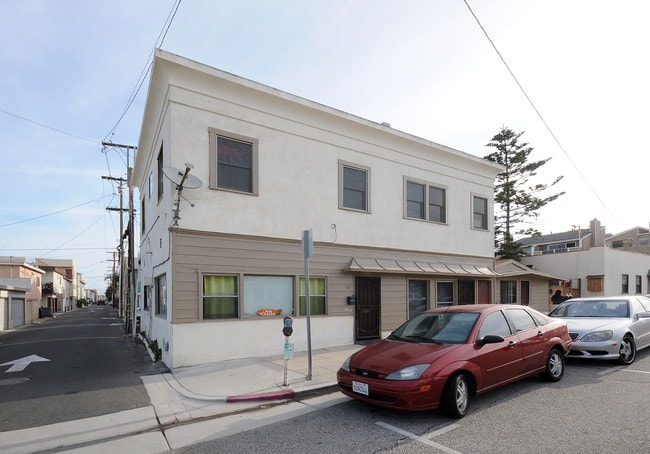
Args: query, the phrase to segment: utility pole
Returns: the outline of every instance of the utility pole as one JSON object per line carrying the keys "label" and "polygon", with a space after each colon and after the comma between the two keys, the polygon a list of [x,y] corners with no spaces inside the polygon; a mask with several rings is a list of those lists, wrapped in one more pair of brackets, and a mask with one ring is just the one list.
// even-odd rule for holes
{"label": "utility pole", "polygon": [[[102,142],[102,146],[120,148],[126,150],[127,162],[127,182],[129,189],[129,205],[128,210],[129,214],[128,231],[128,292],[129,298],[125,305],[126,310],[124,314],[127,328],[126,333],[130,332],[134,339],[136,334],[136,305],[135,301],[136,287],[136,282],[134,240],[134,198],[133,169],[130,165],[130,151],[133,150],[135,161],[135,156],[136,146],[126,145],[109,142]],[[123,244],[122,226],[121,229],[121,237],[120,244]],[[120,199],[120,209],[122,209],[122,196]],[[122,278],[120,281],[122,287]]]}
{"label": "utility pole", "polygon": [[[106,176],[102,176],[102,178],[107,180],[118,181],[120,184],[119,188],[120,202],[119,208],[106,207],[108,211],[119,211],[120,222],[120,226],[119,230],[120,234],[120,241],[118,246],[120,270],[119,291],[119,315],[124,316],[124,260],[123,235],[124,237],[123,214],[124,210],[123,205],[123,183],[127,181],[122,178],[118,178]],[[113,293],[113,300],[115,297],[115,293]]]}

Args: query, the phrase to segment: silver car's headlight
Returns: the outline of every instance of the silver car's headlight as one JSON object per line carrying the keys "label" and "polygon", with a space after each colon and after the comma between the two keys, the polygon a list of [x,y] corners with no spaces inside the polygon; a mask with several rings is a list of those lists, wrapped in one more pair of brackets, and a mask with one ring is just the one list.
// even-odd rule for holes
{"label": "silver car's headlight", "polygon": [[419,365],[409,366],[396,371],[390,374],[385,378],[388,380],[414,380],[419,379],[422,374],[430,367],[430,364],[421,364]]}
{"label": "silver car's headlight", "polygon": [[341,367],[344,370],[349,372],[350,370],[350,362],[351,356],[344,361]]}
{"label": "silver car's headlight", "polygon": [[582,337],[580,340],[584,342],[597,342],[610,340],[613,336],[613,332],[610,330],[599,331],[590,333]]}

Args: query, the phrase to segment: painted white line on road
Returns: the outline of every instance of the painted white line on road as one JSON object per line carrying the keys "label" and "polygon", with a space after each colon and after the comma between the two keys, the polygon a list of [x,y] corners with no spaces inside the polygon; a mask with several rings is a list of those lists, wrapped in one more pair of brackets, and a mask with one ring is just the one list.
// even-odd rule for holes
{"label": "painted white line on road", "polygon": [[616,367],[612,367],[603,371],[599,372],[598,375],[606,375],[611,373],[616,372],[623,369],[623,366],[620,366]]}
{"label": "painted white line on road", "polygon": [[644,371],[628,369],[622,369],[627,372],[631,372],[645,374],[650,374],[650,371]]}
{"label": "painted white line on road", "polygon": [[447,447],[433,441],[429,439],[461,426],[458,424],[453,424],[429,433],[423,436],[419,436],[403,430],[395,426],[379,421],[376,424],[395,432],[427,445],[435,448],[449,454],[461,454],[460,452]]}

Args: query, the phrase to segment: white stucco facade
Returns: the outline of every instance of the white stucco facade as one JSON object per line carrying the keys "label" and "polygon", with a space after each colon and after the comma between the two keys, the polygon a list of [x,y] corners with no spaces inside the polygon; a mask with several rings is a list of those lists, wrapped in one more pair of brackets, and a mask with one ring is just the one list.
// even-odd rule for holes
{"label": "white stucco facade", "polygon": [[[393,259],[414,256],[419,260],[467,263],[485,269],[493,267],[493,180],[500,167],[485,160],[289,94],[162,51],[156,52],[133,177],[141,195],[141,233],[138,298],[143,333],[161,346],[163,359],[171,368],[249,356],[264,356],[282,353],[281,318],[248,318],[241,309],[237,319],[205,321],[202,276],[212,274],[235,276],[241,283],[250,275],[291,276],[295,281],[294,321],[295,333],[292,340],[298,350],[306,349],[305,320],[298,312],[300,265],[297,253],[302,230],[312,228],[314,243],[319,245],[315,274],[326,281],[327,313],[311,318],[313,349],[354,343],[356,317],[346,298],[358,291],[355,273],[343,270],[354,254]],[[436,279],[452,282],[456,290],[460,279],[469,287],[476,278],[489,281],[493,300],[493,275],[469,272],[436,276],[434,271],[372,271],[381,283],[382,305],[379,332],[383,334],[408,315],[408,310],[398,306],[408,299],[409,279],[426,277],[431,292],[429,306],[435,306]],[[210,139],[219,134],[254,144],[253,189],[249,194],[215,187],[216,162]],[[445,222],[413,219],[406,215],[406,181],[445,189]],[[363,169],[367,176],[367,210],[357,210],[341,207],[341,168],[347,166]],[[199,188],[183,188],[176,220],[177,186],[160,172],[171,168],[186,171],[203,183]],[[485,227],[474,228],[473,201],[477,198],[486,200]],[[224,240],[238,243],[239,250],[224,250]],[[236,297],[245,305],[245,296],[240,289]]]}

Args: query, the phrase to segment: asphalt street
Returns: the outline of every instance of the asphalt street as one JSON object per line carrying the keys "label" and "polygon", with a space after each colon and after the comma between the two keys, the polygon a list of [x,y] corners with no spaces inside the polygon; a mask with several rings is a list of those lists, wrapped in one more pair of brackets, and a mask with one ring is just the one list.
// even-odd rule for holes
{"label": "asphalt street", "polygon": [[94,305],[46,319],[0,335],[0,431],[7,431],[102,415],[149,405],[149,399],[139,376],[161,373],[166,369],[161,363],[152,363],[143,345],[135,343],[129,336],[123,334],[123,329],[116,310],[111,307]]}

